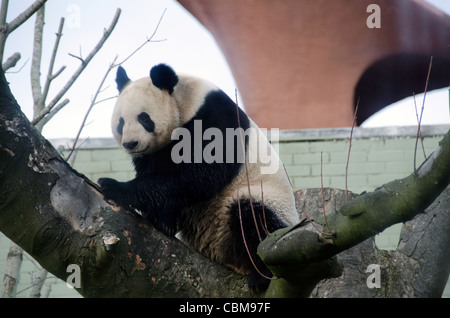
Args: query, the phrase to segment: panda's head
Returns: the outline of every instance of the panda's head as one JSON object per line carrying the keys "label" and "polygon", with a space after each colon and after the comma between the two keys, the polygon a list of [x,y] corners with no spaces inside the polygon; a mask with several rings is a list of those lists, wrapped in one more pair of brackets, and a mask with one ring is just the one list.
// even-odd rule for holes
{"label": "panda's head", "polygon": [[164,64],[160,64],[153,67],[150,72],[150,76],[136,81],[131,81],[122,67],[118,68],[116,78],[117,87],[120,93],[116,103],[112,118],[112,131],[115,139],[124,149],[127,152],[133,156],[140,156],[154,152],[160,149],[166,145],[171,141],[171,134],[174,129],[180,125],[180,115],[173,94],[174,88],[178,82],[178,78],[173,69]]}

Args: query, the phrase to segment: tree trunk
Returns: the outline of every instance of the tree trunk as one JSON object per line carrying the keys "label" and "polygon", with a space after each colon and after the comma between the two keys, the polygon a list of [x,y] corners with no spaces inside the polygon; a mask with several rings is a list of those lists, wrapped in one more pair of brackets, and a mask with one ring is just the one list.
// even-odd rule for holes
{"label": "tree trunk", "polygon": [[2,298],[16,298],[17,286],[19,282],[21,264],[23,259],[22,250],[18,245],[13,242],[10,243],[10,248],[8,253],[7,260],[5,268],[5,272],[3,280],[3,287]]}

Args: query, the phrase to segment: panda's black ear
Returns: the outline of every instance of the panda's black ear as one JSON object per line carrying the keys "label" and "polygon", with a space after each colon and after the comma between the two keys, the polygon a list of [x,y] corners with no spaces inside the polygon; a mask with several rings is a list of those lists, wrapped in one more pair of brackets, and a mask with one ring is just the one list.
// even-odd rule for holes
{"label": "panda's black ear", "polygon": [[122,66],[119,66],[117,70],[116,77],[116,81],[117,87],[120,93],[126,85],[128,83],[131,81],[127,74],[125,70]]}
{"label": "panda's black ear", "polygon": [[169,94],[172,94],[173,90],[175,86],[178,82],[178,78],[176,74],[173,69],[169,66],[165,64],[159,64],[155,66],[150,70],[150,77],[154,85],[160,89],[164,89],[168,90]]}

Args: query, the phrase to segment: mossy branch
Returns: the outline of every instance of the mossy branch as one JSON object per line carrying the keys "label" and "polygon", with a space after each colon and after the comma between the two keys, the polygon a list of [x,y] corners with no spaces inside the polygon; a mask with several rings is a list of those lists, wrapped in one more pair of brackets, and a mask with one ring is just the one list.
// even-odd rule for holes
{"label": "mossy branch", "polygon": [[[291,283],[303,279],[305,271],[301,268],[314,264],[315,268],[310,274],[324,269],[317,265],[328,261],[335,255],[354,246],[379,233],[393,224],[410,220],[430,206],[450,182],[450,130],[440,143],[440,147],[423,163],[416,173],[402,179],[390,182],[378,188],[374,191],[357,196],[334,211],[329,212],[325,218],[332,233],[327,230],[320,231],[325,224],[325,219],[319,215],[314,221],[317,225],[314,227],[307,223],[280,230],[273,233],[260,244],[258,251],[260,256],[275,275]],[[331,265],[325,272],[333,273],[333,264],[327,263]],[[279,289],[280,281],[274,284]],[[290,284],[285,283],[291,291]]]}

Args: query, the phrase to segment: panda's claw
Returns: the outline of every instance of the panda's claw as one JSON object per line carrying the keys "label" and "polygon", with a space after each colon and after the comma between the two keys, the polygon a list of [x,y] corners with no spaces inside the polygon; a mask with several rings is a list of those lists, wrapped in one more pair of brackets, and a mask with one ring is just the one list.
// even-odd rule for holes
{"label": "panda's claw", "polygon": [[117,203],[118,203],[118,198],[121,192],[121,188],[122,188],[121,184],[117,180],[110,178],[100,178],[98,181],[103,193],[105,202],[106,201],[110,201],[111,200]]}

